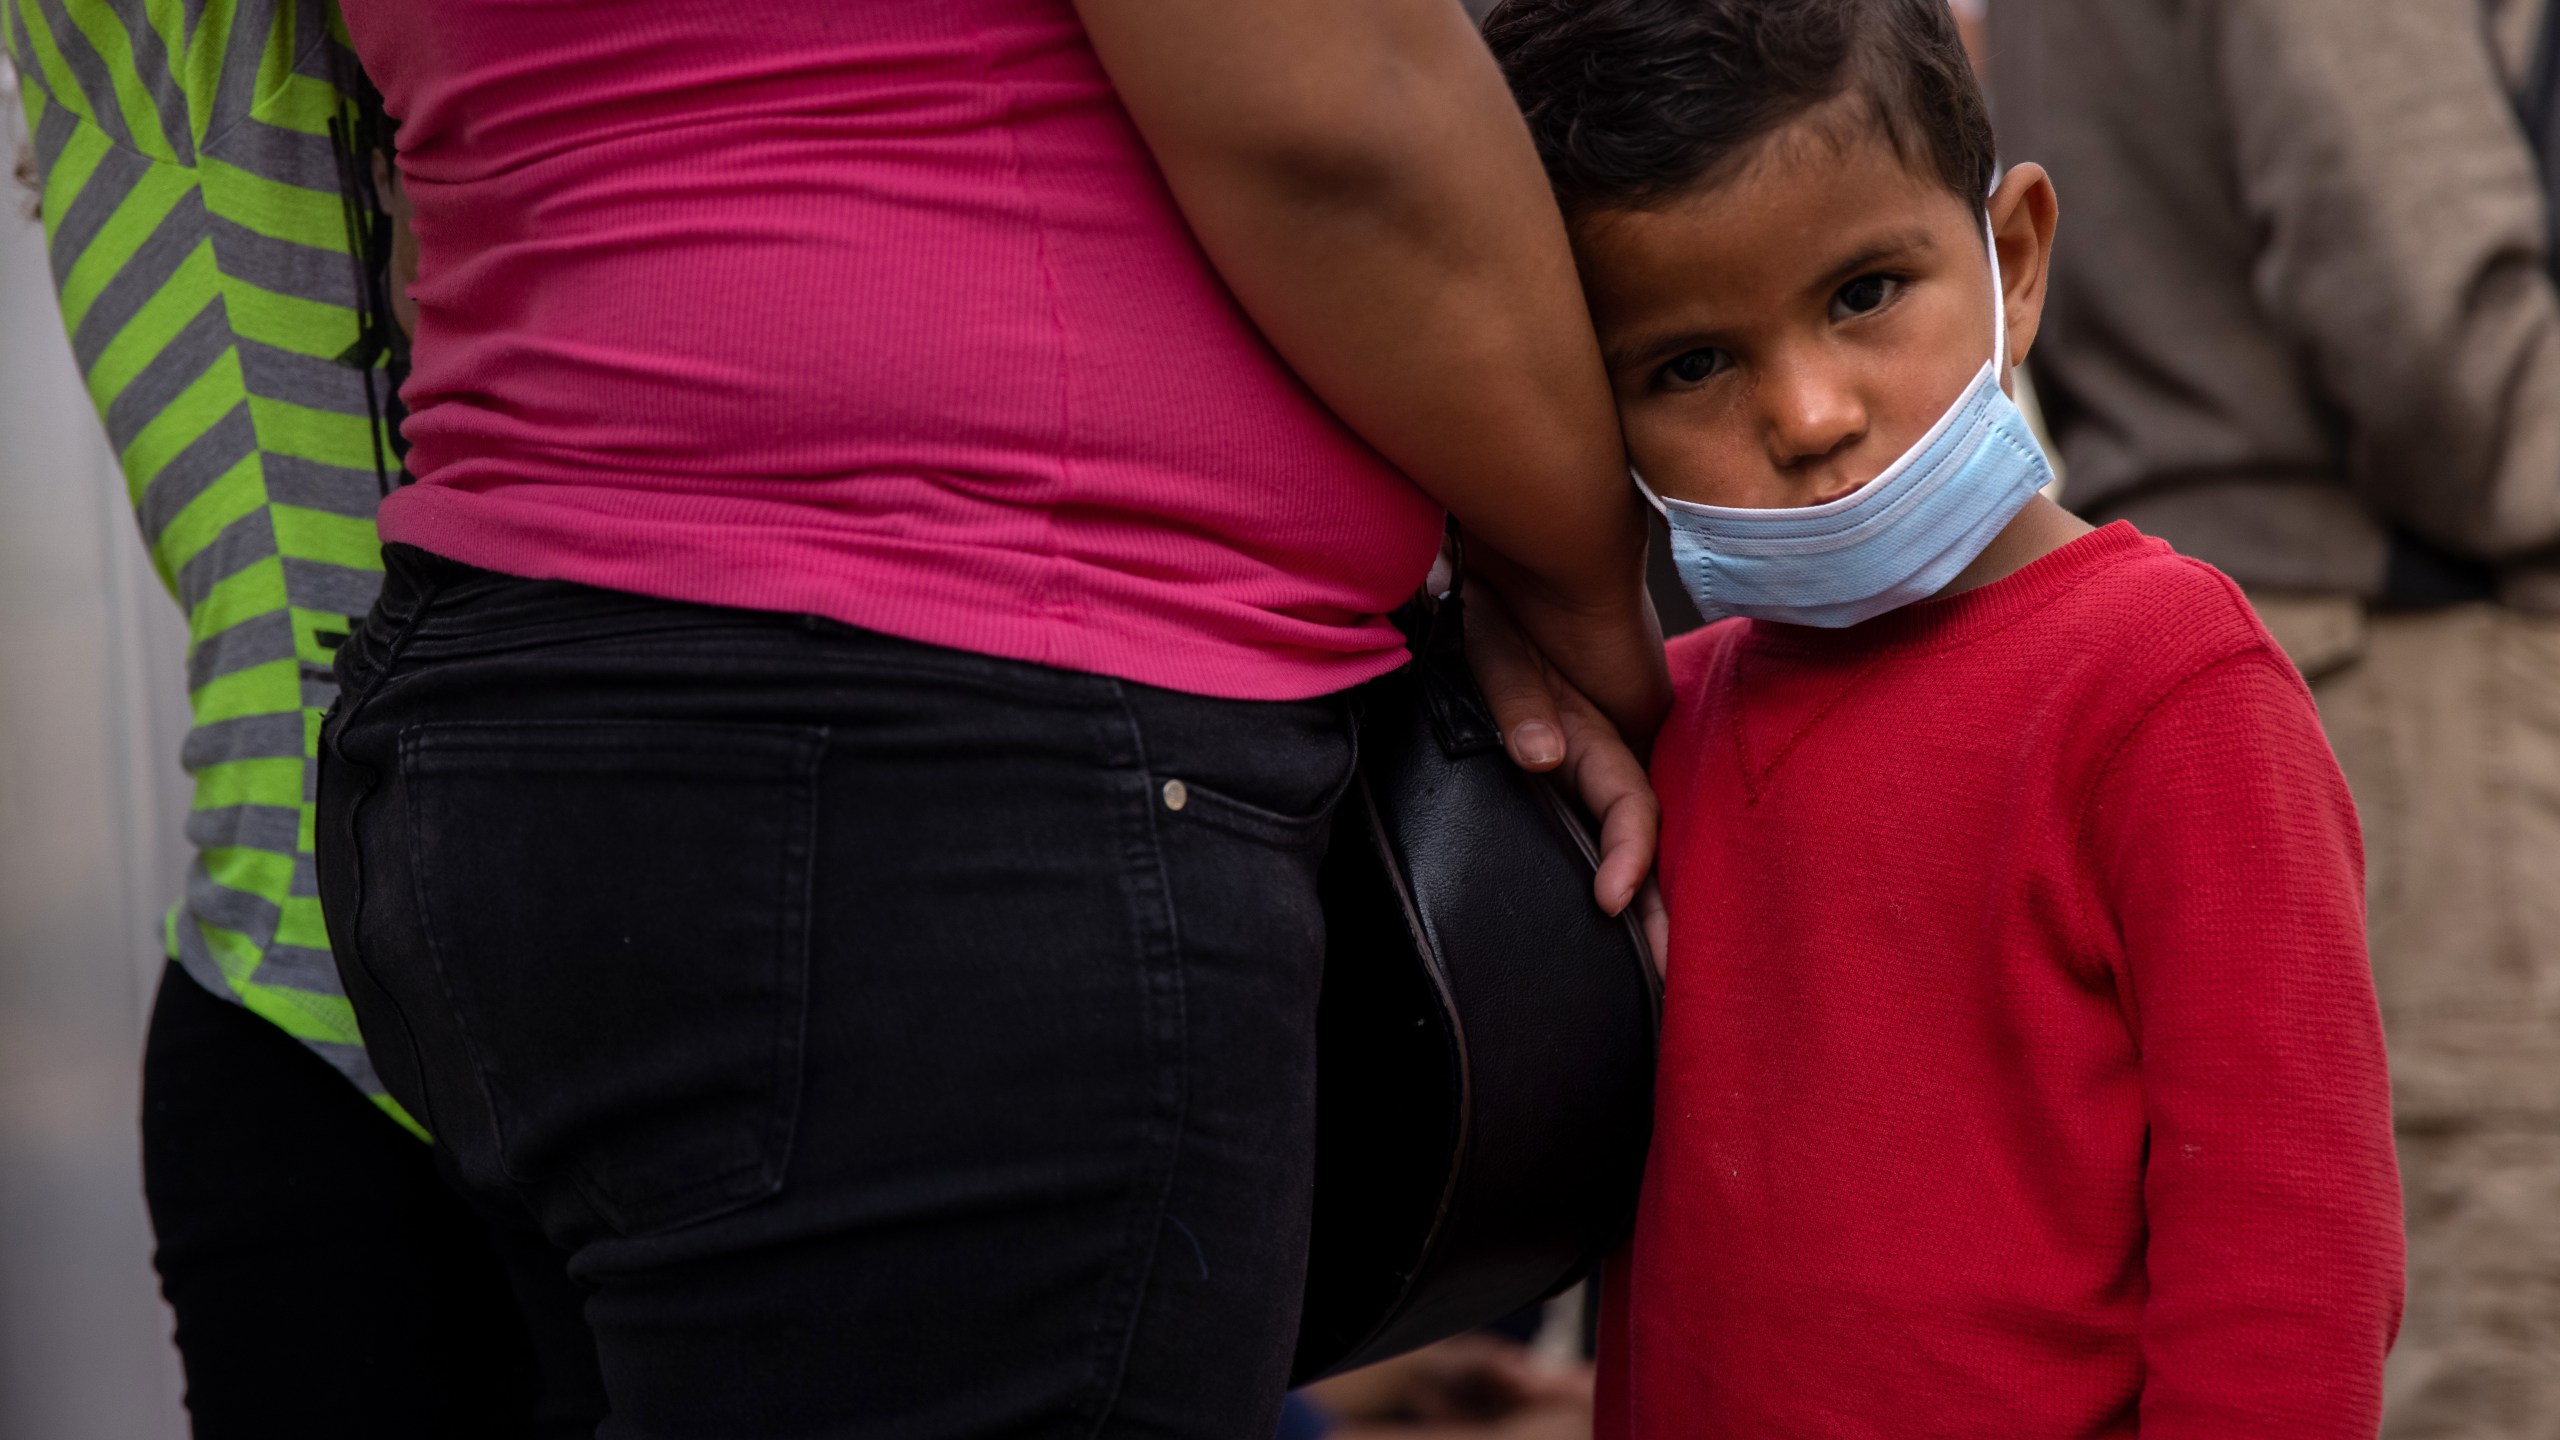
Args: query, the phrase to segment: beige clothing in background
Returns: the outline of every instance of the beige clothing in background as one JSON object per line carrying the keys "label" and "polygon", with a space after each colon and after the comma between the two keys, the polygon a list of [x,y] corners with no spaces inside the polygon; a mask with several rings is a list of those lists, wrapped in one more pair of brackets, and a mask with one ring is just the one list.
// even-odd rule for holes
{"label": "beige clothing in background", "polygon": [[2505,92],[2531,51],[2537,0],[2226,0],[1994,0],[1990,74],[2004,160],[2036,160],[2053,173],[2062,205],[2051,292],[2032,364],[2071,473],[2071,505],[2096,520],[2125,518],[2256,588],[2374,595],[2381,585],[2386,522],[2475,559],[2504,560],[2560,541],[2560,307],[2545,268],[2545,223],[2532,156]]}
{"label": "beige clothing in background", "polygon": [[[2366,835],[2371,951],[2391,1052],[2409,1239],[2408,1312],[2386,1376],[2386,1435],[2396,1440],[2424,1437],[2560,1437],[2560,621],[2485,604],[2374,619],[2363,628],[2358,652],[2314,678],[2315,699],[2358,804]],[[2299,608],[2265,607],[2279,639],[2305,635]]]}

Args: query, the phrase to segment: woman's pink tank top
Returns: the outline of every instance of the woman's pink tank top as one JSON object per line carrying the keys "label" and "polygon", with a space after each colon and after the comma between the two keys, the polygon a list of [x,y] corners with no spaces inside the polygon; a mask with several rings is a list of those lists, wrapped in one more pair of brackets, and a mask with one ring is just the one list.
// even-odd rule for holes
{"label": "woman's pink tank top", "polygon": [[408,460],[418,480],[384,502],[381,535],[488,569],[706,603],[817,614],[918,640],[1219,696],[1280,699],[1328,693],[1394,667],[1401,642],[1379,617],[1418,585],[1436,544],[1438,509],[1308,393],[1244,316],[1195,243],[1065,0],[343,0],[356,47],[395,117],[421,252]]}

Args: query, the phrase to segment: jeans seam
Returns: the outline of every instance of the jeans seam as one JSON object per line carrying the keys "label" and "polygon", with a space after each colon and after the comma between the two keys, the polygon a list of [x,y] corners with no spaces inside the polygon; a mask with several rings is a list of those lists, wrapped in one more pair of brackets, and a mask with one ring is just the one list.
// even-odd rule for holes
{"label": "jeans seam", "polygon": [[[472,1087],[478,1092],[488,1132],[491,1157],[500,1174],[521,1187],[525,1181],[513,1173],[506,1158],[506,1128],[483,1061],[463,1018],[463,1009],[453,989],[438,932],[427,903],[426,878],[419,860],[416,810],[414,798],[399,841],[407,850],[412,906],[432,977],[446,1012],[454,1016],[454,1032],[467,1059]],[[404,781],[410,777],[420,738],[414,725],[399,732],[395,753]],[[573,1186],[592,1215],[597,1208],[583,1187]],[[417,785],[411,779],[407,787],[414,794]]]}
{"label": "jeans seam", "polygon": [[[829,621],[815,631],[786,612],[739,612],[743,618],[721,617],[689,622],[646,621],[606,634],[557,635],[555,625],[523,627],[534,633],[500,642],[481,641],[454,653],[442,653],[455,643],[439,635],[425,641],[434,661],[481,660],[570,647],[592,654],[623,647],[636,654],[691,653],[717,655],[729,652],[738,637],[813,639],[829,645],[820,662],[871,676],[975,686],[1005,694],[1087,705],[1120,703],[1121,692],[1108,677],[1046,666],[1037,662],[958,649]],[[839,654],[833,646],[870,647],[876,644],[881,653]]]}
{"label": "jeans seam", "polygon": [[[801,785],[801,810],[796,827],[797,856],[785,856],[786,873],[796,859],[799,880],[796,893],[784,897],[797,911],[786,933],[799,950],[796,992],[790,997],[794,1023],[776,1037],[774,1065],[778,1112],[772,1123],[776,1133],[764,1196],[778,1194],[786,1184],[798,1138],[806,1087],[810,976],[816,964],[813,942],[819,825],[824,806],[823,789],[824,770],[832,742],[831,727],[817,727]],[[786,1075],[791,1091],[786,1104],[778,1103]]]}
{"label": "jeans seam", "polygon": [[1110,1282],[1120,1293],[1107,1295],[1094,1337],[1093,1369],[1086,1386],[1096,1400],[1090,1436],[1099,1437],[1113,1418],[1141,1322],[1183,1146],[1189,1098],[1188,1026],[1180,928],[1152,789],[1143,728],[1122,684],[1115,680],[1111,686],[1129,742],[1136,781],[1131,788],[1137,826],[1124,834],[1129,897],[1142,960],[1142,978],[1149,1048],[1155,1059],[1147,1101],[1149,1113],[1143,1154],[1156,1169],[1150,1188],[1134,1196],[1121,1254],[1134,1259]]}
{"label": "jeans seam", "polygon": [[[402,651],[423,622],[442,584],[431,578],[424,583],[409,614],[394,631],[360,690],[340,695],[344,707],[334,726],[325,727],[324,741],[343,769],[363,772],[363,787],[348,804],[342,840],[348,858],[351,899],[345,927],[348,953],[339,960],[362,970],[371,989],[388,1005],[401,1028],[400,1042],[409,1050],[409,1067],[419,1086],[419,1125],[432,1136],[438,1130],[425,1088],[423,1056],[419,1053],[413,1023],[398,999],[376,978],[365,958],[361,935],[366,888],[362,849],[358,841],[361,810],[379,788],[380,773],[351,759],[344,750],[343,735],[384,686]],[[376,1039],[360,1034],[359,1039],[369,1048]]]}

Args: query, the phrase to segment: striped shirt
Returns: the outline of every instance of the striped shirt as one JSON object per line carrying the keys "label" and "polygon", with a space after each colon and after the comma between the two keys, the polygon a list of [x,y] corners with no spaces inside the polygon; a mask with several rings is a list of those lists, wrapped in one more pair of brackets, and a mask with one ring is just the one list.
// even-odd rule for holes
{"label": "striped shirt", "polygon": [[167,924],[171,954],[210,992],[234,998],[315,1050],[406,1125],[370,1068],[329,953],[313,875],[313,809],[318,721],[333,697],[331,653],[373,601],[381,575],[374,516],[394,462],[381,452],[373,408],[388,399],[378,371],[356,361],[362,286],[332,127],[355,114],[345,80],[357,71],[326,0],[0,0],[41,180],[51,268],[75,355],[120,463],[152,562],[188,615],[191,728],[181,757],[196,786],[186,831],[197,855]]}

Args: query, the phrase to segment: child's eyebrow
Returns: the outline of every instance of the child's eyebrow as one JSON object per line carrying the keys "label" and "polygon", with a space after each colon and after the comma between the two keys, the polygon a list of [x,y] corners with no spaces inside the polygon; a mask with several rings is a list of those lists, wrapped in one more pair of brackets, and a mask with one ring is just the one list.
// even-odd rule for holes
{"label": "child's eyebrow", "polygon": [[1880,264],[1893,260],[1934,252],[1936,248],[1935,238],[1927,227],[1916,227],[1869,239],[1862,247],[1833,266],[1812,288],[1827,291]]}

